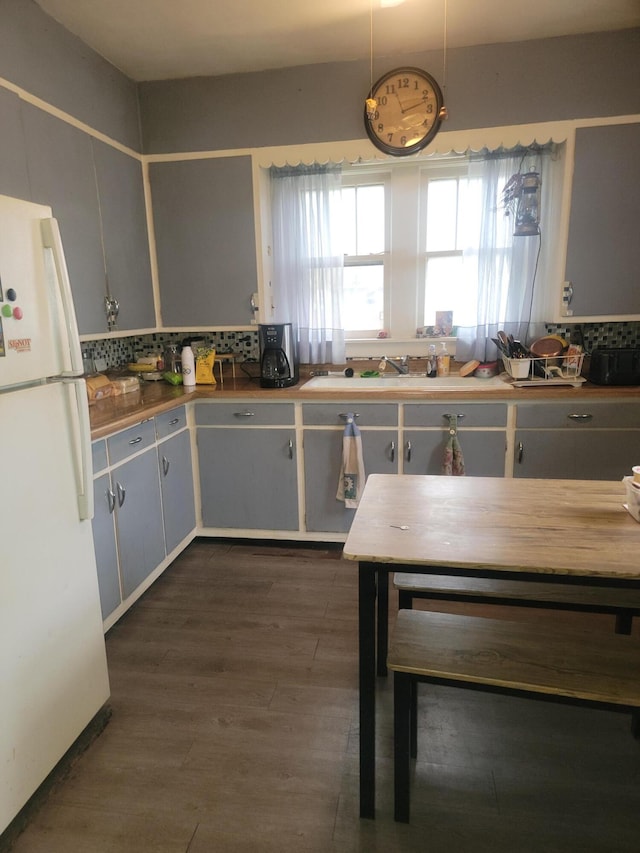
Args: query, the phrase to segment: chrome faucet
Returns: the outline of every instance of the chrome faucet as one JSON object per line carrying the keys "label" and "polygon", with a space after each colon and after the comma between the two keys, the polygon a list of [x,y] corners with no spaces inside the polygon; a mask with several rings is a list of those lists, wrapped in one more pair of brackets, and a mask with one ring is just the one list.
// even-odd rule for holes
{"label": "chrome faucet", "polygon": [[409,374],[409,355],[402,357],[399,362],[390,358],[386,356],[382,356],[382,362],[387,363],[393,367],[399,374],[404,375]]}

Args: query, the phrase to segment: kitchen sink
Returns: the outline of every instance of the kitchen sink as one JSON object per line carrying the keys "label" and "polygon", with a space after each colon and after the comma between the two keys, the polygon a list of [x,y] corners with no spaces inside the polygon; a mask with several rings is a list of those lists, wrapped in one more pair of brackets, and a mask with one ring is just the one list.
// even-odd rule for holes
{"label": "kitchen sink", "polygon": [[387,375],[375,377],[316,376],[304,383],[300,389],[305,391],[344,390],[363,391],[388,388],[399,389],[405,388],[412,389],[438,391],[481,391],[487,389],[505,388],[505,381],[499,376],[489,378],[461,377],[457,375],[429,378],[425,376],[411,375]]}

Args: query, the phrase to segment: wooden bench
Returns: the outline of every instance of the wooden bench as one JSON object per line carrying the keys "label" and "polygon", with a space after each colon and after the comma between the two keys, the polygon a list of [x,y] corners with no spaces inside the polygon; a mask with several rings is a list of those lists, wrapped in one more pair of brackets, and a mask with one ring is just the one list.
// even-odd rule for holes
{"label": "wooden bench", "polygon": [[[615,633],[631,634],[633,617],[640,614],[640,588],[627,586],[618,588],[597,584],[597,580],[588,585],[558,582],[553,575],[543,582],[513,579],[503,579],[395,572],[393,583],[399,594],[399,608],[411,610],[414,598],[472,603],[517,606],[601,613],[608,613],[615,616]],[[383,594],[378,597],[378,675],[386,675],[386,665],[388,626],[388,597]]]}
{"label": "wooden bench", "polygon": [[534,625],[495,619],[411,610],[400,610],[386,664],[394,672],[394,781],[396,821],[408,822],[410,807],[410,758],[417,755],[417,682],[421,681],[510,693],[517,695],[566,701],[593,703],[632,712],[632,731],[635,737],[640,737],[639,713],[640,701],[640,642],[634,637],[612,633],[585,631],[561,627],[547,628],[542,632]]}

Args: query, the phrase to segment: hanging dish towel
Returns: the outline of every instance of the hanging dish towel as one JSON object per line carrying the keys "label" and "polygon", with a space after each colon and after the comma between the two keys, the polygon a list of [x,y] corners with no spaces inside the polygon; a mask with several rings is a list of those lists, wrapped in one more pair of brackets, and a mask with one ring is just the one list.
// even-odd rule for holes
{"label": "hanging dish towel", "polygon": [[342,459],[337,493],[335,498],[345,502],[345,508],[357,508],[365,482],[365,475],[361,435],[353,413],[348,413],[343,436]]}
{"label": "hanging dish towel", "polygon": [[445,449],[442,467],[442,474],[452,476],[464,476],[465,472],[465,466],[463,452],[457,434],[457,420],[456,416],[450,416],[449,437]]}

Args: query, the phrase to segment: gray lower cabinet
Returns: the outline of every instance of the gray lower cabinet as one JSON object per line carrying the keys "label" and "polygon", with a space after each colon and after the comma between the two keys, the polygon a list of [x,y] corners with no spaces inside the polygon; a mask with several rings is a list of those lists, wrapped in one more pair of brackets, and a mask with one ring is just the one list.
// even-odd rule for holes
{"label": "gray lower cabinet", "polygon": [[118,558],[114,520],[115,496],[111,487],[110,475],[106,473],[94,480],[94,515],[92,526],[101,606],[103,621],[121,604],[121,595],[118,562]]}
{"label": "gray lower cabinet", "polygon": [[[471,431],[459,430],[458,437],[465,464],[465,475],[470,476],[485,476],[504,477],[506,452],[506,431]],[[403,473],[408,474],[420,474],[437,475],[441,474],[445,450],[449,436],[447,431],[405,430],[403,452]]]}
{"label": "gray lower cabinet", "polygon": [[296,438],[294,428],[212,427],[199,426],[197,430],[198,461],[199,467],[202,520],[204,527],[239,529],[282,530],[298,531],[298,516]]}
{"label": "gray lower cabinet", "polygon": [[575,403],[522,404],[517,406],[514,452],[514,477],[620,480],[640,458],[640,403],[622,401],[617,403],[605,402],[587,402],[583,400]]}
{"label": "gray lower cabinet", "polygon": [[[323,429],[304,429],[305,489],[305,527],[310,532],[348,532],[356,509],[345,508],[344,503],[336,498],[342,457],[342,431]],[[398,429],[367,430],[363,428],[361,432],[365,473],[398,473]]]}
{"label": "gray lower cabinet", "polygon": [[123,592],[123,598],[127,598],[165,558],[165,549],[162,507],[156,449],[154,447],[131,459],[112,471],[113,490],[116,497],[116,525]]}
{"label": "gray lower cabinet", "polygon": [[445,403],[404,404],[403,473],[408,474],[423,474],[436,475],[441,474],[445,451],[449,436],[449,426],[454,415],[458,431],[458,438],[464,459],[466,475],[504,477],[505,471],[507,436],[507,405],[503,403],[463,403],[454,401]]}
{"label": "gray lower cabinet", "polygon": [[194,529],[196,524],[190,437],[189,430],[183,430],[159,444],[157,448],[161,486],[166,552],[170,554]]}

